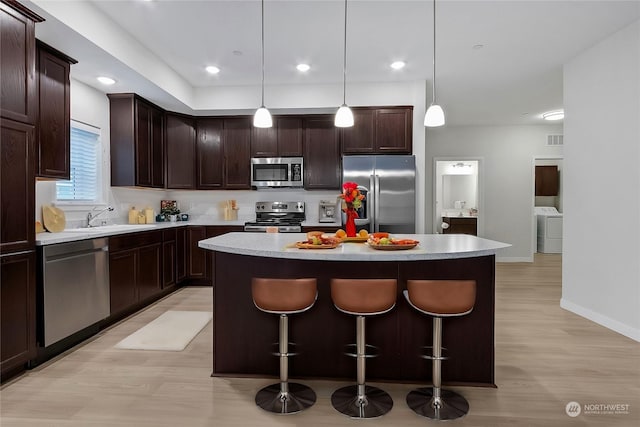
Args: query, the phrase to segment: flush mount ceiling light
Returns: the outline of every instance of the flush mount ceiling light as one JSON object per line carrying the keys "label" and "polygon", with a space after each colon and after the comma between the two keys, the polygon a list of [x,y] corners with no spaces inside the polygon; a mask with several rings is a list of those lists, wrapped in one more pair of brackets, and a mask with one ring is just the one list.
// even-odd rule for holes
{"label": "flush mount ceiling light", "polygon": [[396,70],[399,70],[405,67],[406,63],[402,61],[396,61],[392,63],[391,62],[390,67]]}
{"label": "flush mount ceiling light", "polygon": [[354,123],[353,113],[347,105],[346,102],[346,63],[347,53],[346,55],[347,47],[347,0],[345,0],[344,5],[345,5],[344,20],[344,42],[343,65],[343,103],[336,114],[334,123],[336,127],[352,127]]}
{"label": "flush mount ceiling light", "polygon": [[301,63],[296,66],[296,69],[301,72],[306,72],[310,70],[310,66],[307,64]]}
{"label": "flush mount ceiling light", "polygon": [[213,74],[217,74],[221,71],[220,70],[217,66],[208,66],[205,68],[208,73]]}
{"label": "flush mount ceiling light", "polygon": [[116,83],[117,82],[113,79],[105,76],[96,77],[98,78],[96,79],[101,83],[105,85],[112,85]]}
{"label": "flush mount ceiling light", "polygon": [[436,103],[436,0],[433,0],[433,66],[432,89],[432,102],[425,115],[424,125],[428,127],[437,127],[445,124],[445,118],[443,108]]}
{"label": "flush mount ceiling light", "polygon": [[562,120],[564,117],[564,111],[562,110],[556,110],[558,111],[553,111],[547,112],[542,114],[542,118],[545,120],[553,121],[558,120]]}
{"label": "flush mount ceiling light", "polygon": [[253,123],[254,127],[263,128],[271,128],[273,124],[271,115],[269,111],[264,104],[264,35],[264,0],[261,0],[261,28],[262,26],[261,38],[262,48],[261,46],[262,56],[262,68],[261,101],[261,107],[257,109],[254,116]]}

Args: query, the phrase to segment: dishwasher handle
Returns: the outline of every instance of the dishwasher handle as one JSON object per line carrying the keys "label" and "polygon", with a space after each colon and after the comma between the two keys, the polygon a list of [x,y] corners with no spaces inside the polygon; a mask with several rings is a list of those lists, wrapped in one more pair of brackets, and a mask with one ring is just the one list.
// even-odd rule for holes
{"label": "dishwasher handle", "polygon": [[60,254],[45,256],[45,262],[55,262],[61,260],[66,260],[83,257],[89,255],[101,252],[109,252],[109,246],[104,246],[98,248],[68,252]]}

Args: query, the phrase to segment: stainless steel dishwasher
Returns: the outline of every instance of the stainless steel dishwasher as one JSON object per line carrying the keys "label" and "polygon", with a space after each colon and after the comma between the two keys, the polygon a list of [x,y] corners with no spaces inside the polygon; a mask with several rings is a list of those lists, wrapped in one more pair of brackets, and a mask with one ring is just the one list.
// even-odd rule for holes
{"label": "stainless steel dishwasher", "polygon": [[42,328],[41,345],[46,347],[104,319],[110,315],[109,272],[108,238],[97,238],[88,240],[44,246],[42,252]]}

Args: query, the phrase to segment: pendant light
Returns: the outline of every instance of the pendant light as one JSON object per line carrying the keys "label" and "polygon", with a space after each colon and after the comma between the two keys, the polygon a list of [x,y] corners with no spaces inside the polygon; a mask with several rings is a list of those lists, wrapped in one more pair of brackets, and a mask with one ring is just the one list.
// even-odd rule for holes
{"label": "pendant light", "polygon": [[264,36],[264,0],[262,0],[261,5],[261,16],[262,20],[261,24],[262,30],[261,36],[262,48],[261,46],[262,54],[262,73],[261,96],[261,107],[257,109],[254,115],[253,123],[254,127],[263,128],[270,128],[273,124],[271,115],[269,111],[264,104]]}
{"label": "pendant light", "polygon": [[436,103],[436,0],[433,0],[433,66],[432,89],[432,101],[425,115],[424,125],[428,127],[437,127],[445,124],[445,119],[444,112],[441,106]]}
{"label": "pendant light", "polygon": [[345,0],[344,5],[345,5],[344,20],[344,45],[343,68],[343,103],[337,112],[335,118],[335,123],[334,121],[336,127],[352,127],[354,123],[353,113],[347,105],[346,102],[346,61],[347,53],[346,55],[347,47],[347,0]]}

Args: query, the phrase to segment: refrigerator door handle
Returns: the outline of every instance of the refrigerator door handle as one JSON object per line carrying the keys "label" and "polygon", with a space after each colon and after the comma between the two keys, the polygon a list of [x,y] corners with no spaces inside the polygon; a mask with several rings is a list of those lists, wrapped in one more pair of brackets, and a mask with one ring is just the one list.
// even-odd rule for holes
{"label": "refrigerator door handle", "polygon": [[374,216],[375,220],[374,227],[375,233],[380,231],[379,217],[380,211],[379,205],[380,195],[380,179],[379,175],[375,174],[374,177],[374,197],[376,202],[374,205]]}
{"label": "refrigerator door handle", "polygon": [[375,175],[369,175],[369,189],[368,196],[369,200],[367,200],[367,215],[370,222],[370,228],[371,232],[376,232],[376,215],[375,208],[377,200],[376,201],[375,186]]}

